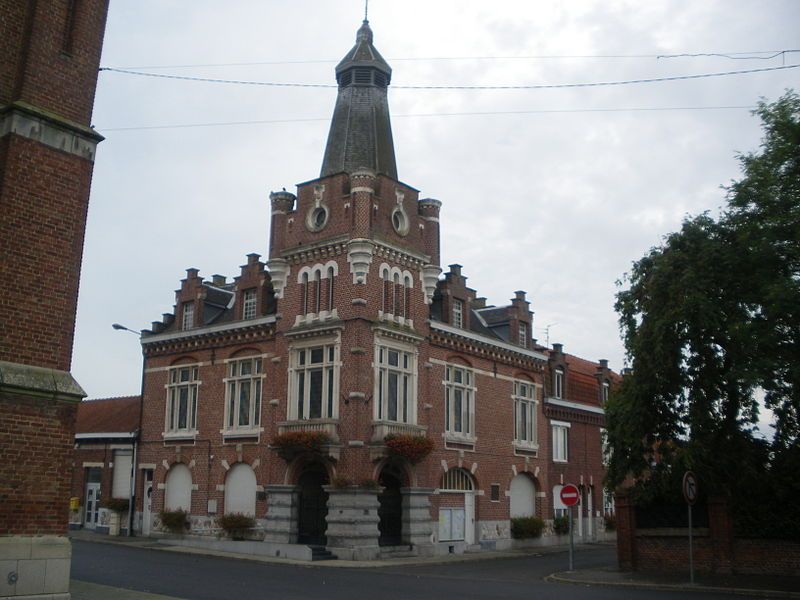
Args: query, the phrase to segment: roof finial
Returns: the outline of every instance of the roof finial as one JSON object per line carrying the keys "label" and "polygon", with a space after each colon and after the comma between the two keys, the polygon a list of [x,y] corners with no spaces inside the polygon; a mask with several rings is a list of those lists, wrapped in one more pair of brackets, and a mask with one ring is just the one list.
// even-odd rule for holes
{"label": "roof finial", "polygon": [[367,22],[368,22],[368,8],[369,0],[365,0],[365,6],[364,21]]}

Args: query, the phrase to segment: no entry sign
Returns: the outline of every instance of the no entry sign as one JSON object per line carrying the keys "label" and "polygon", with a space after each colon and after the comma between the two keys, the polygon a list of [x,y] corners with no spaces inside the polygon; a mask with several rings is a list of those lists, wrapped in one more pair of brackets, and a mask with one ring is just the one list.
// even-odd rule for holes
{"label": "no entry sign", "polygon": [[573,484],[568,484],[563,486],[560,492],[560,498],[564,505],[568,506],[572,506],[577,505],[580,499],[580,493],[577,487]]}

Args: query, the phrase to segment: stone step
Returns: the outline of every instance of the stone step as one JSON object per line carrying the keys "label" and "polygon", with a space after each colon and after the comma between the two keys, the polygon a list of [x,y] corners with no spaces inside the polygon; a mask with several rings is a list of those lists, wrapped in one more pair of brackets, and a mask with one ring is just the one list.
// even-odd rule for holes
{"label": "stone step", "polygon": [[382,546],[380,549],[380,556],[382,559],[397,558],[401,558],[418,557],[418,552],[409,545],[400,545],[398,546]]}
{"label": "stone step", "polygon": [[322,546],[309,546],[312,550],[312,554],[311,561],[336,560],[337,558],[335,555]]}

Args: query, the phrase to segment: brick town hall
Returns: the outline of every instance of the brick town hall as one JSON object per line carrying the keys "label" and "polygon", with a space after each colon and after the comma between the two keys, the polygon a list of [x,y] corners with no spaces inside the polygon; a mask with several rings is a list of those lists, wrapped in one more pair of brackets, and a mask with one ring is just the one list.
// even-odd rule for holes
{"label": "brick town hall", "polygon": [[177,293],[175,309],[141,336],[145,360],[142,425],[136,456],[135,531],[150,534],[160,531],[160,511],[184,509],[189,513],[191,535],[217,535],[216,517],[239,512],[256,517],[254,539],[263,540],[272,556],[291,556],[320,545],[342,559],[371,559],[400,551],[420,555],[511,547],[510,518],[535,515],[546,521],[545,537],[552,536],[551,521],[565,510],[557,496],[562,484],[573,482],[583,491],[576,531],[584,539],[595,539],[603,529],[602,403],[617,378],[604,361],[590,362],[534,343],[532,315],[524,292],[517,291],[507,307],[489,306],[467,286],[459,264],[440,276],[440,203],[398,180],[387,95],[393,71],[375,48],[369,23],[364,20],[353,47],[335,69],[338,92],[319,178],[299,185],[296,193],[272,192],[268,261],[252,253],[232,282],[217,274],[209,281],[190,268]]}

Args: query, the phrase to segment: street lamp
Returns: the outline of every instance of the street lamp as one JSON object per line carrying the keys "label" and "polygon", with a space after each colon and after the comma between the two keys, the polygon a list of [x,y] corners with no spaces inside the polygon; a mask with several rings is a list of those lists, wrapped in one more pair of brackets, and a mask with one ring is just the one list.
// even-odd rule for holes
{"label": "street lamp", "polygon": [[[131,465],[129,503],[129,508],[127,536],[132,537],[136,497],[135,492],[136,488],[137,460],[139,438],[141,434],[143,410],[144,380],[145,375],[144,350],[142,346],[142,371],[140,389],[140,407],[138,428],[134,439],[133,454]],[[119,323],[112,323],[112,329],[119,331],[126,331],[135,335],[141,339],[142,331],[133,330]]]}

